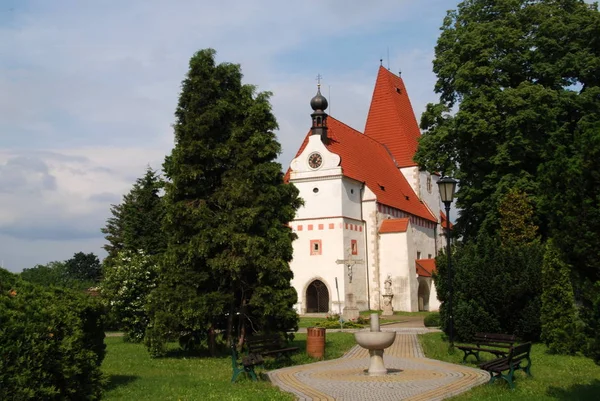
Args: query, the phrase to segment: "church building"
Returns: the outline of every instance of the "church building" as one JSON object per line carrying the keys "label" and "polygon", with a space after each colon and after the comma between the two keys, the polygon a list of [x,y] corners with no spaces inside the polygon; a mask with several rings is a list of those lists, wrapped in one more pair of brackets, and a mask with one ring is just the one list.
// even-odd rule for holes
{"label": "church building", "polygon": [[439,303],[432,278],[436,255],[444,243],[442,224],[445,217],[442,211],[437,184],[439,176],[420,170],[413,159],[421,134],[402,78],[380,66],[363,134],[326,114],[328,102],[319,89],[310,102],[312,126],[289,168],[285,179],[297,186],[304,203],[289,226],[298,237],[294,242],[294,253],[291,265],[294,276],[292,283],[298,294],[298,302],[295,306],[299,314],[316,313],[339,313],[348,319],[358,317],[359,311],[368,310],[401,311],[438,310]]}

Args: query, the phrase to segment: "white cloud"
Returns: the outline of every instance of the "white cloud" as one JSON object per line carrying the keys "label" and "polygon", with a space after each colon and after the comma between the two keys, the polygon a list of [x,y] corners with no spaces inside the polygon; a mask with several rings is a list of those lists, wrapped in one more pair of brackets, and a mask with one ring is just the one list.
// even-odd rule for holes
{"label": "white cloud", "polygon": [[149,164],[158,169],[173,144],[172,127],[179,89],[191,55],[200,48],[212,47],[218,50],[217,60],[241,63],[246,82],[256,84],[259,90],[273,90],[272,104],[280,126],[278,136],[284,150],[280,160],[286,168],[311,124],[309,101],[315,92],[315,74],[324,73],[323,93],[330,98],[330,114],[359,130],[363,130],[381,51],[391,44],[391,63],[401,66],[415,110],[420,111],[431,98],[432,79],[430,62],[437,29],[446,10],[455,6],[455,0],[431,0],[425,5],[412,1],[383,0],[376,3],[313,0],[301,2],[224,0],[219,2],[184,0],[174,2],[151,0],[84,2],[73,0],[24,0],[14,6],[9,22],[0,26],[0,110],[0,168],[0,259],[8,260],[15,271],[41,262],[68,257],[82,249],[100,253],[101,228],[109,214],[110,202],[118,201]]}

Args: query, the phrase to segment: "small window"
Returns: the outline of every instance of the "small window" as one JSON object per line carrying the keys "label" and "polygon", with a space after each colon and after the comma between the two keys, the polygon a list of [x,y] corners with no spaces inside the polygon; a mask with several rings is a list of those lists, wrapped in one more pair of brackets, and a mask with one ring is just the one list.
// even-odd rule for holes
{"label": "small window", "polygon": [[357,240],[351,240],[351,247],[352,255],[357,255],[358,253]]}
{"label": "small window", "polygon": [[421,257],[421,252],[419,251],[417,251],[417,259],[420,259]]}
{"label": "small window", "polygon": [[427,189],[428,193],[431,193],[432,191],[432,182],[431,175],[428,175],[427,178]]}
{"label": "small window", "polygon": [[354,194],[354,189],[351,189],[350,192],[352,194]]}
{"label": "small window", "polygon": [[432,258],[432,254],[428,254],[428,259],[431,259]]}
{"label": "small window", "polygon": [[321,255],[322,253],[322,241],[320,240],[311,240],[310,243],[310,249],[311,255]]}
{"label": "small window", "polygon": [[319,192],[319,189],[315,187],[314,189],[313,187],[313,193],[315,193],[315,194]]}

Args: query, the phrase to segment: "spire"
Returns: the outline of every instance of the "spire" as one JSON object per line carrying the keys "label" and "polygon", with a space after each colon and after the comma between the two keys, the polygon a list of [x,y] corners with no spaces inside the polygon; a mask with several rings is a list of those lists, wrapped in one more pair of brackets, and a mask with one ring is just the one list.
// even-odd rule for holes
{"label": "spire", "polygon": [[380,65],[376,81],[370,108],[367,118],[364,134],[385,145],[389,150],[399,167],[408,167],[416,165],[413,158],[418,146],[418,141],[421,134],[415,115],[402,78],[392,73]]}
{"label": "spire", "polygon": [[311,99],[310,103],[313,113],[311,114],[312,120],[311,135],[320,135],[323,142],[325,143],[327,139],[327,118],[328,116],[325,112],[328,106],[327,99],[321,94],[320,89],[320,80],[321,76],[316,77],[319,82],[317,86],[317,94]]}

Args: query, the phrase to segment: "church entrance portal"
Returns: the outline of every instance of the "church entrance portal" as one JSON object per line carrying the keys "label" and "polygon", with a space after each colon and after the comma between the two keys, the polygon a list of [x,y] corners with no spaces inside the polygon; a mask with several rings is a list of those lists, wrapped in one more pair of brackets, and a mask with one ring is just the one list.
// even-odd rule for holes
{"label": "church entrance portal", "polygon": [[322,281],[318,280],[314,280],[308,287],[306,291],[306,313],[324,313],[329,312],[329,294],[328,290],[326,286]]}
{"label": "church entrance portal", "polygon": [[419,311],[429,311],[429,301],[430,289],[429,285],[425,279],[419,279],[418,296],[418,303]]}

